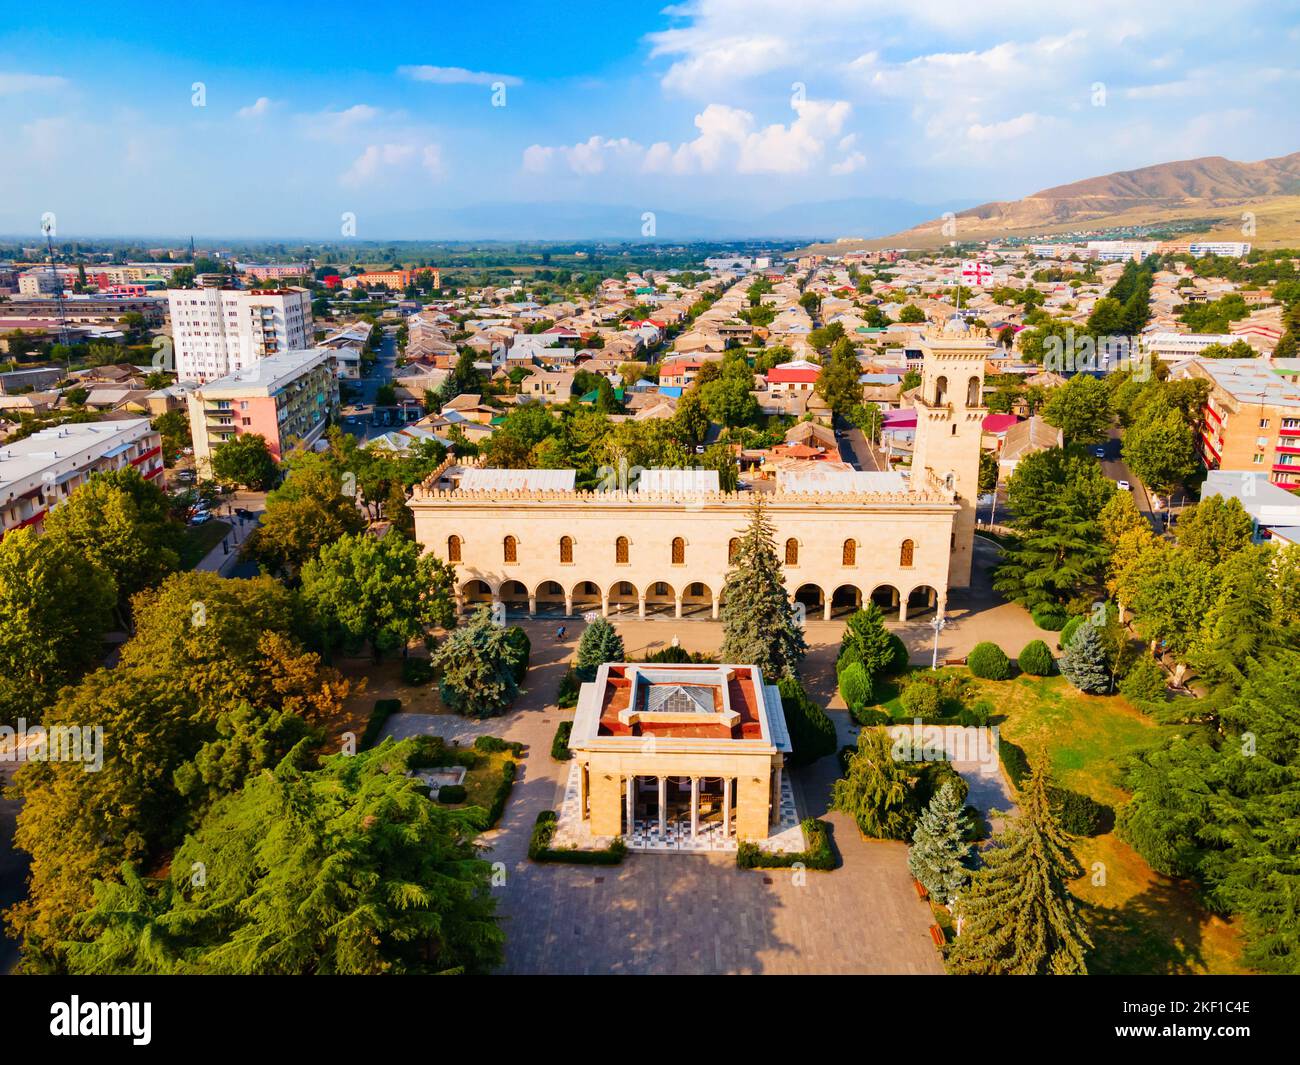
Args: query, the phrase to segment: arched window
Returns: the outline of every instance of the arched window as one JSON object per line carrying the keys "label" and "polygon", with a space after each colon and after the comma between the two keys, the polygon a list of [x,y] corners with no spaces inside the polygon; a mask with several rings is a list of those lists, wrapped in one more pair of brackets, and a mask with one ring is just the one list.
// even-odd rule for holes
{"label": "arched window", "polygon": [[842,557],[842,565],[846,567],[856,566],[856,541],[852,539],[848,539],[843,542]]}
{"label": "arched window", "polygon": [[968,382],[968,386],[966,404],[967,407],[978,407],[982,406],[982,391],[980,381],[977,376],[972,376]]}
{"label": "arched window", "polygon": [[740,538],[730,538],[728,545],[728,564],[734,561],[739,550],[740,542]]}
{"label": "arched window", "polygon": [[947,392],[948,382],[946,376],[940,376],[935,379],[935,395],[934,399],[935,405],[944,405],[947,401]]}
{"label": "arched window", "polygon": [[616,564],[627,564],[629,560],[629,542],[626,537],[621,536],[616,539]]}
{"label": "arched window", "polygon": [[573,561],[573,541],[571,537],[567,536],[561,537],[559,547],[561,564],[571,564]]}
{"label": "arched window", "polygon": [[671,549],[671,563],[674,565],[682,565],[685,561],[685,541],[682,537],[677,537],[672,540]]}
{"label": "arched window", "polygon": [[513,563],[517,562],[517,541],[515,537],[511,536],[505,536],[503,544],[503,554],[504,562],[509,563]]}
{"label": "arched window", "polygon": [[907,539],[902,542],[900,550],[900,566],[906,568],[913,566],[914,550],[915,544],[911,539]]}
{"label": "arched window", "polygon": [[789,566],[794,566],[798,565],[798,557],[799,549],[798,540],[791,538],[786,541],[785,548],[785,564]]}
{"label": "arched window", "polygon": [[447,557],[449,562],[457,563],[462,561],[462,542],[459,536],[453,535],[448,537],[447,546]]}

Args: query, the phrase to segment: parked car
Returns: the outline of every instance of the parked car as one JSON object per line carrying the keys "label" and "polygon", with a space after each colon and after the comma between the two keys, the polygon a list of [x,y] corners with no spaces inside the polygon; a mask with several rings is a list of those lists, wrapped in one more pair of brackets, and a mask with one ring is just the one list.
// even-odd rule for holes
{"label": "parked car", "polygon": [[1127,480],[1121,479],[1116,482],[1119,489],[1126,491],[1131,491],[1132,487],[1130,483]]}
{"label": "parked car", "polygon": [[1106,449],[1102,446],[1098,446],[1094,448],[1094,455],[1098,458],[1104,459],[1106,456]]}
{"label": "parked car", "polygon": [[190,526],[199,526],[211,520],[211,516],[206,510],[194,513],[189,520]]}

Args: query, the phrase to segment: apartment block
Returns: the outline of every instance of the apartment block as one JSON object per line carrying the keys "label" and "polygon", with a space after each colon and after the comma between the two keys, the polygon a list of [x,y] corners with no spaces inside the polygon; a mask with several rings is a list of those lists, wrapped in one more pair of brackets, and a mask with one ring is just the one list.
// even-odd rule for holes
{"label": "apartment block", "polygon": [[309,447],[321,438],[340,407],[334,352],[319,347],[272,354],[253,362],[250,366],[200,386],[186,398],[196,463],[201,476],[211,476],[211,452],[222,443],[243,434],[262,434],[277,461],[296,448]]}
{"label": "apartment block", "polygon": [[178,378],[210,382],[250,367],[266,357],[309,347],[313,338],[310,293],[304,288],[250,289],[213,288],[167,290]]}
{"label": "apartment block", "polygon": [[0,535],[22,527],[42,528],[46,515],[64,501],[93,474],[134,466],[146,480],[158,477],[163,471],[161,439],[147,418],[69,424],[45,429],[19,441],[0,446]]}
{"label": "apartment block", "polygon": [[1300,489],[1300,359],[1196,359],[1181,364],[1174,369],[1174,377],[1194,377],[1209,381],[1211,390],[1203,414],[1199,444],[1200,454],[1208,469],[1267,473],[1272,484],[1289,489]]}

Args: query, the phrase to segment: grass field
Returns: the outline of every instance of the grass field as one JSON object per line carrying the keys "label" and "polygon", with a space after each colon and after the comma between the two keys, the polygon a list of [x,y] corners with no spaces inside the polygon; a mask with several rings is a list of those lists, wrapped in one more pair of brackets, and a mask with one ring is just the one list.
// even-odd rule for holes
{"label": "grass field", "polygon": [[[1233,924],[1209,914],[1200,904],[1191,885],[1155,874],[1133,849],[1112,833],[1078,840],[1074,849],[1085,874],[1070,886],[1085,908],[1095,945],[1090,969],[1097,973],[1237,973],[1246,971],[1240,961],[1240,939]],[[1062,677],[1040,678],[1022,676],[1006,682],[978,681],[984,693],[998,707],[1001,735],[1024,748],[1032,764],[1046,755],[1057,783],[1118,808],[1127,798],[1119,774],[1125,757],[1162,742],[1168,732],[1119,697],[1087,696],[1078,693]]]}
{"label": "grass field", "polygon": [[201,525],[186,527],[181,552],[181,566],[185,569],[191,569],[196,565],[214,548],[223,540],[231,528],[231,523],[221,520],[213,519]]}

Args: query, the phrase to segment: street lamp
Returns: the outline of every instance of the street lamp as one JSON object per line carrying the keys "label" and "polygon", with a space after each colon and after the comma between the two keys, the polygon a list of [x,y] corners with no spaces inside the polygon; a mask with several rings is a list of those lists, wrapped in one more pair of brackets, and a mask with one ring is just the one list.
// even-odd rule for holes
{"label": "street lamp", "polygon": [[938,615],[929,623],[934,630],[935,635],[932,659],[932,670],[937,670],[937,659],[939,643],[939,635],[946,625],[946,620],[940,615]]}

